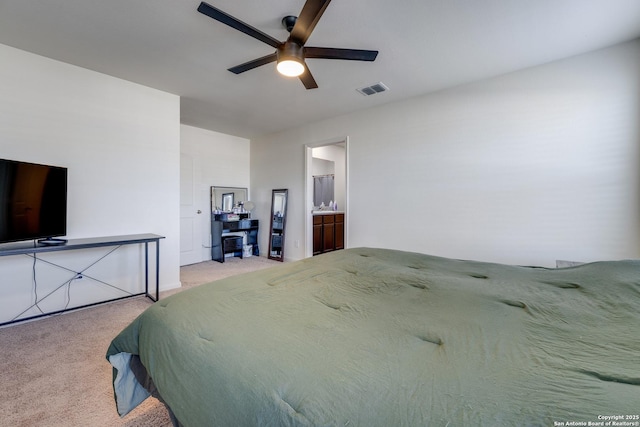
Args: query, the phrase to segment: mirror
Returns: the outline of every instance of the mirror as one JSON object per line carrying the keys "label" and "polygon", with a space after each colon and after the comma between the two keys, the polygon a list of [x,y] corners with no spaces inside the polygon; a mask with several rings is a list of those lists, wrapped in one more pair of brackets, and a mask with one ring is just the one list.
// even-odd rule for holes
{"label": "mirror", "polygon": [[314,207],[329,206],[332,201],[335,200],[334,193],[334,182],[335,180],[334,175],[318,175],[320,176],[313,175],[314,187]]}
{"label": "mirror", "polygon": [[234,205],[234,193],[224,193],[222,197],[222,210],[225,211],[230,211],[233,209]]}
{"label": "mirror", "polygon": [[211,212],[218,210],[225,212],[232,212],[235,205],[243,205],[248,199],[248,192],[247,188],[237,187],[221,187],[213,186],[211,189]]}
{"label": "mirror", "polygon": [[269,253],[268,258],[273,260],[284,261],[284,242],[286,218],[286,214],[288,190],[286,189],[274,189],[272,192],[271,222],[269,240]]}

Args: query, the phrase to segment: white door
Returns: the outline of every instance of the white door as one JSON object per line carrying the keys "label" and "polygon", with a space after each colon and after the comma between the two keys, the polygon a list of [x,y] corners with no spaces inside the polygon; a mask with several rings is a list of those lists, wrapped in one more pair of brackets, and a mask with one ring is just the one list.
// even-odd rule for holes
{"label": "white door", "polygon": [[197,166],[192,155],[181,153],[180,180],[180,200],[181,208],[180,231],[180,266],[202,262],[202,223],[203,207],[199,205],[200,194],[198,186],[195,179],[197,170]]}

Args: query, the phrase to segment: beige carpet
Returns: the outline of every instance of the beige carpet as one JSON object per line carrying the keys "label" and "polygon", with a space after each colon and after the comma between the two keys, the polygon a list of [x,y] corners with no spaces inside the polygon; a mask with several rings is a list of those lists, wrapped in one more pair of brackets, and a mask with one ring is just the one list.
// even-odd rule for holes
{"label": "beige carpet", "polygon": [[[109,343],[126,325],[151,304],[150,300],[141,297],[94,307],[0,329],[0,425],[16,427],[51,426],[123,426],[158,427],[171,426],[168,414],[163,405],[151,397],[122,420],[117,414],[112,392],[112,368],[104,357]],[[180,276],[183,287],[179,290],[163,292],[161,298],[193,286],[244,272],[270,267],[280,263],[261,257],[250,257],[244,259],[232,258],[221,264],[213,261],[182,267]]]}

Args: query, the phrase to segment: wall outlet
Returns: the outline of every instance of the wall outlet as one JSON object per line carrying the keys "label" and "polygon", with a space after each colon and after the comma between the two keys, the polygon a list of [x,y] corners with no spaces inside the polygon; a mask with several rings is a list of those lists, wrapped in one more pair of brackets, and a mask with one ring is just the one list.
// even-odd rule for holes
{"label": "wall outlet", "polygon": [[300,243],[299,240],[295,240],[294,242],[294,246],[295,248],[299,248]]}

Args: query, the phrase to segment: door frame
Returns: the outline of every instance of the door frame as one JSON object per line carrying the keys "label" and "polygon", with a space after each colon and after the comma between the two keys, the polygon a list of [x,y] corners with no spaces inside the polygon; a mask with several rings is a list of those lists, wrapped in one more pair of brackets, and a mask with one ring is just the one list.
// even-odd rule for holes
{"label": "door frame", "polygon": [[305,153],[304,168],[305,180],[304,193],[305,197],[303,210],[304,216],[305,232],[304,237],[305,258],[313,257],[313,223],[311,214],[313,207],[313,195],[312,160],[312,150],[316,148],[344,143],[345,147],[345,205],[340,210],[344,211],[345,215],[344,230],[344,247],[348,249],[348,232],[350,217],[348,214],[349,204],[349,137],[343,136],[304,145]]}

